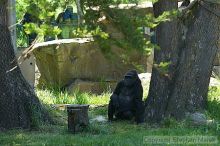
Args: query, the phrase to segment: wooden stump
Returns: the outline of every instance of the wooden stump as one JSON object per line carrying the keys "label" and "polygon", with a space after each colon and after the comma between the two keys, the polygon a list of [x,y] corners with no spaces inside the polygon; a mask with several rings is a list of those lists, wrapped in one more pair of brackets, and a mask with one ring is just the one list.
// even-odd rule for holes
{"label": "wooden stump", "polygon": [[75,104],[73,105],[69,105],[67,106],[68,118],[68,131],[72,133],[80,132],[80,131],[83,127],[88,126],[89,123],[88,112],[89,105],[79,105]]}

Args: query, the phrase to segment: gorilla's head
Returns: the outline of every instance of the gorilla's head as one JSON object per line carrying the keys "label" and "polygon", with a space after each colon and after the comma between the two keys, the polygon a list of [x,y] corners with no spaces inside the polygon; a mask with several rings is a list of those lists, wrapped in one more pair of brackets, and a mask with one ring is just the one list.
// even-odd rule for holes
{"label": "gorilla's head", "polygon": [[125,74],[124,79],[125,86],[131,86],[138,81],[139,77],[138,79],[138,75],[136,71],[137,70],[131,70],[129,71]]}

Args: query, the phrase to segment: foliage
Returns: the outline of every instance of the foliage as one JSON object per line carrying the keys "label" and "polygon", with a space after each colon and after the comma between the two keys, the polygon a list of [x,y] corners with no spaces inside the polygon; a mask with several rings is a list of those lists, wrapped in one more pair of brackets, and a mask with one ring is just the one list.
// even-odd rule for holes
{"label": "foliage", "polygon": [[16,33],[17,37],[16,41],[17,47],[28,47],[28,42],[27,44],[28,40],[28,39],[25,33],[24,34],[24,30],[22,26],[18,26],[17,28],[16,26]]}
{"label": "foliage", "polygon": [[217,118],[215,119],[220,120],[220,113],[219,115],[220,111],[220,87],[216,87],[214,86],[209,88],[208,97],[208,112],[211,118]]}
{"label": "foliage", "polygon": [[49,0],[17,0],[16,3],[16,8],[17,20],[18,22],[22,21],[23,15],[27,12],[32,13],[30,14],[34,15],[41,20],[47,20],[51,18],[56,14],[58,9],[63,9],[67,6],[65,5],[70,5],[74,4],[74,0],[67,0],[69,1],[63,0],[55,0],[57,1]]}
{"label": "foliage", "polygon": [[70,104],[74,102],[74,97],[70,96],[69,95],[67,92],[62,92],[58,93],[56,97],[54,99],[54,103],[59,104]]}
{"label": "foliage", "polygon": [[161,62],[158,64],[154,64],[154,67],[158,70],[160,74],[165,75],[167,74],[169,70],[169,66],[172,65],[171,62]]}
{"label": "foliage", "polygon": [[[123,39],[114,39],[110,38],[107,40],[99,40],[99,42],[104,42],[99,44],[108,44],[112,43],[117,45],[123,48],[127,51],[134,49],[147,54],[149,55],[151,53],[152,49],[159,49],[159,46],[153,44],[147,39],[146,38],[143,33],[143,26],[148,27],[153,29],[161,23],[167,21],[169,21],[177,16],[178,12],[177,10],[169,11],[164,12],[162,15],[156,18],[151,14],[146,15],[145,17],[134,14],[134,16],[130,16],[125,12],[121,11],[116,8],[117,9],[110,9],[109,6],[111,4],[118,4],[121,2],[119,1],[104,1],[106,2],[100,1],[92,1],[84,0],[82,2],[85,7],[83,10],[85,11],[85,15],[84,17],[86,24],[88,24],[90,29],[94,29],[98,24],[102,30],[105,31],[105,27],[98,21],[100,17],[106,16],[106,19],[114,23],[114,26],[118,28],[124,34],[125,38]],[[90,9],[86,9],[86,7],[96,7],[94,6],[98,6],[100,7],[96,10]],[[108,50],[107,52],[111,52],[109,50],[110,50],[108,45],[102,45],[103,47],[101,48],[107,48],[103,50]],[[110,42],[108,43],[105,42]]]}
{"label": "foliage", "polygon": [[99,37],[103,39],[108,39],[109,35],[103,31],[102,30],[98,25],[95,29],[91,30],[89,30],[87,25],[80,27],[74,30],[72,35],[74,36],[72,37],[80,38],[91,37],[95,37],[93,38]]}
{"label": "foliage", "polygon": [[[152,15],[146,15],[146,17],[140,17],[132,18],[124,13],[110,9],[109,10],[109,6],[114,4],[116,5],[122,3],[137,3],[142,0],[91,0],[80,0],[84,16],[86,26],[82,26],[73,32],[73,37],[95,36],[101,47],[100,48],[105,52],[110,52],[110,45],[106,45],[113,41],[108,38],[108,34],[105,33],[103,26],[99,23],[98,19],[103,16],[103,14],[107,16],[107,19],[112,19],[118,28],[123,32],[126,37],[125,40],[114,40],[116,44],[121,45],[121,47],[128,49],[136,49],[140,51],[149,53],[152,48],[159,47],[150,43],[143,35],[142,26],[146,26],[152,28],[156,27],[159,23],[170,20],[171,16],[177,15],[175,11],[167,12],[155,19]],[[73,5],[76,2],[73,0],[59,0],[55,1],[47,0],[43,1],[33,0],[18,0],[17,2],[16,11],[17,9],[18,22],[21,22],[23,16],[26,12],[30,13],[39,19],[40,24],[29,24],[25,25],[25,29],[26,33],[35,32],[41,36],[57,36],[62,31],[56,26],[50,25],[50,21],[54,20],[58,10],[60,9],[64,9],[67,4]],[[94,8],[99,8],[95,11]]]}
{"label": "foliage", "polygon": [[55,0],[57,1],[49,0],[17,0],[16,8],[17,18],[17,22],[20,23],[22,22],[23,17],[25,13],[29,13],[30,14],[37,19],[38,22],[36,23],[26,24],[25,27],[25,31],[28,33],[34,32],[40,35],[41,36],[53,36],[57,35],[61,32],[58,28],[58,27],[51,24],[51,21],[54,21],[56,13],[60,8],[63,9],[67,4],[72,3],[75,1],[73,0],[68,0],[68,2],[64,0]]}
{"label": "foliage", "polygon": [[160,23],[168,21],[170,21],[178,16],[179,12],[176,10],[171,10],[173,11],[168,11],[162,12],[164,13],[156,18],[152,15],[154,14],[148,14],[143,18],[136,18],[139,20],[137,20],[139,24],[140,25],[147,26],[145,27],[153,28],[157,27]]}
{"label": "foliage", "polygon": [[74,96],[75,98],[74,103],[79,104],[88,104],[88,100],[89,94],[87,93],[79,93],[81,92],[77,89],[76,91],[75,89]]}
{"label": "foliage", "polygon": [[[120,29],[118,30],[121,30],[125,36],[125,40],[123,43],[122,41],[120,42],[122,46],[125,46],[122,48],[131,49],[136,49],[143,52],[144,51],[146,47],[146,43],[147,39],[145,38],[143,33],[143,29],[140,24],[139,26],[137,22],[138,21],[136,21],[130,17],[124,12],[119,11],[115,10],[116,11],[109,9],[108,12],[110,13],[108,13],[116,25],[114,25]],[[144,26],[143,24],[142,26]]]}
{"label": "foliage", "polygon": [[60,90],[36,90],[37,95],[41,101],[42,103],[47,104],[73,104],[74,102],[74,97],[69,95],[67,92],[64,92]]}

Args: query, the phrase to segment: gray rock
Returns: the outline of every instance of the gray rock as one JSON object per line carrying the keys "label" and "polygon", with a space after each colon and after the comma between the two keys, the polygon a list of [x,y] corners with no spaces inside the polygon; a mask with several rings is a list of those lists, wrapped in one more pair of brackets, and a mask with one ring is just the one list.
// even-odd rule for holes
{"label": "gray rock", "polygon": [[192,121],[192,124],[197,125],[206,125],[209,121],[205,114],[197,112],[193,113],[188,114],[190,113],[188,113],[187,116],[189,119],[191,123]]}
{"label": "gray rock", "polygon": [[117,83],[118,82],[104,82],[106,81],[101,82],[89,81],[85,81],[77,79],[77,80],[66,88],[69,93],[72,93],[78,90],[81,92],[87,92],[91,93],[100,94],[104,92],[113,91]]}
{"label": "gray rock", "polygon": [[106,123],[108,121],[106,117],[100,115],[90,120],[91,123],[95,122],[102,123]]}

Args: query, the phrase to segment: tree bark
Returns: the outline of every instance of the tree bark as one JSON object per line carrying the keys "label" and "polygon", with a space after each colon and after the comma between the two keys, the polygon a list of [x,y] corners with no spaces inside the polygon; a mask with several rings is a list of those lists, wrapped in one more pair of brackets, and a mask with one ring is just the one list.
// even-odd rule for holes
{"label": "tree bark", "polygon": [[47,113],[43,110],[42,106],[39,101],[39,100],[35,95],[34,91],[26,81],[21,73],[20,69],[17,65],[16,59],[11,41],[10,32],[7,25],[7,10],[6,12],[7,1],[1,1],[0,8],[1,15],[0,20],[0,58],[1,56],[0,63],[0,128],[8,129],[17,128],[29,128],[36,125],[40,121],[44,121],[48,119]]}
{"label": "tree bark", "polygon": [[[170,94],[173,75],[176,67],[178,55],[178,49],[177,51],[178,41],[178,37],[177,33],[178,29],[177,20],[172,20],[174,21],[161,23],[156,29],[156,39],[157,45],[161,46],[160,47],[160,50],[154,50],[154,63],[152,71],[152,75],[151,79],[149,92],[148,97],[146,103],[146,120],[155,122],[160,120],[163,119],[166,109],[168,102],[168,98]],[[176,0],[159,0],[158,2],[154,4],[154,13],[155,17],[159,16],[165,11],[177,10],[178,5]],[[162,62],[170,62],[169,69],[165,72],[161,72],[157,65],[161,63]]]}
{"label": "tree bark", "polygon": [[8,12],[7,9],[7,0],[1,0],[0,3],[0,15],[1,13],[0,18],[0,24],[8,25],[6,24],[8,24],[7,19],[7,15],[8,17],[7,12]]}
{"label": "tree bark", "polygon": [[[186,112],[193,112],[203,110],[206,108],[208,88],[213,66],[213,62],[218,48],[218,44],[220,41],[220,18],[213,13],[206,9],[199,3],[193,10],[193,20],[188,27],[186,34],[186,38],[185,43],[183,47],[180,59],[179,67],[178,71],[175,76],[175,85],[172,92],[170,96],[169,102],[166,113],[168,116],[172,116],[178,119],[184,118]],[[212,4],[208,2],[203,3],[208,6],[212,12],[216,12],[220,10],[220,4]]]}
{"label": "tree bark", "polygon": [[[203,2],[211,9],[209,10],[205,9],[199,2],[193,7],[192,16],[189,17],[190,23],[183,28],[177,23],[173,22],[164,26],[160,25],[157,29],[159,31],[159,29],[167,29],[167,31],[178,30],[174,33],[178,34],[174,40],[175,35],[168,39],[166,38],[169,33],[164,34],[164,33],[159,32],[158,36],[158,43],[161,47],[161,51],[158,52],[159,55],[155,55],[155,62],[160,61],[164,61],[161,56],[165,56],[171,54],[171,64],[169,67],[168,78],[159,75],[155,68],[153,71],[150,87],[149,95],[146,101],[146,117],[148,121],[154,121],[159,122],[166,117],[172,117],[177,119],[181,119],[185,117],[186,113],[190,112],[194,112],[200,110],[204,110],[206,106],[208,87],[212,70],[212,66],[218,46],[220,39],[220,18],[210,11],[218,12],[220,9],[220,5],[207,2]],[[166,46],[173,49],[168,53],[163,50],[164,43],[168,42],[167,41],[171,42]],[[184,42],[180,40],[178,36],[183,31],[185,35],[180,38],[185,38]],[[162,3],[162,2],[157,4],[161,7],[166,3]],[[180,41],[179,43],[170,44],[174,41]]]}

